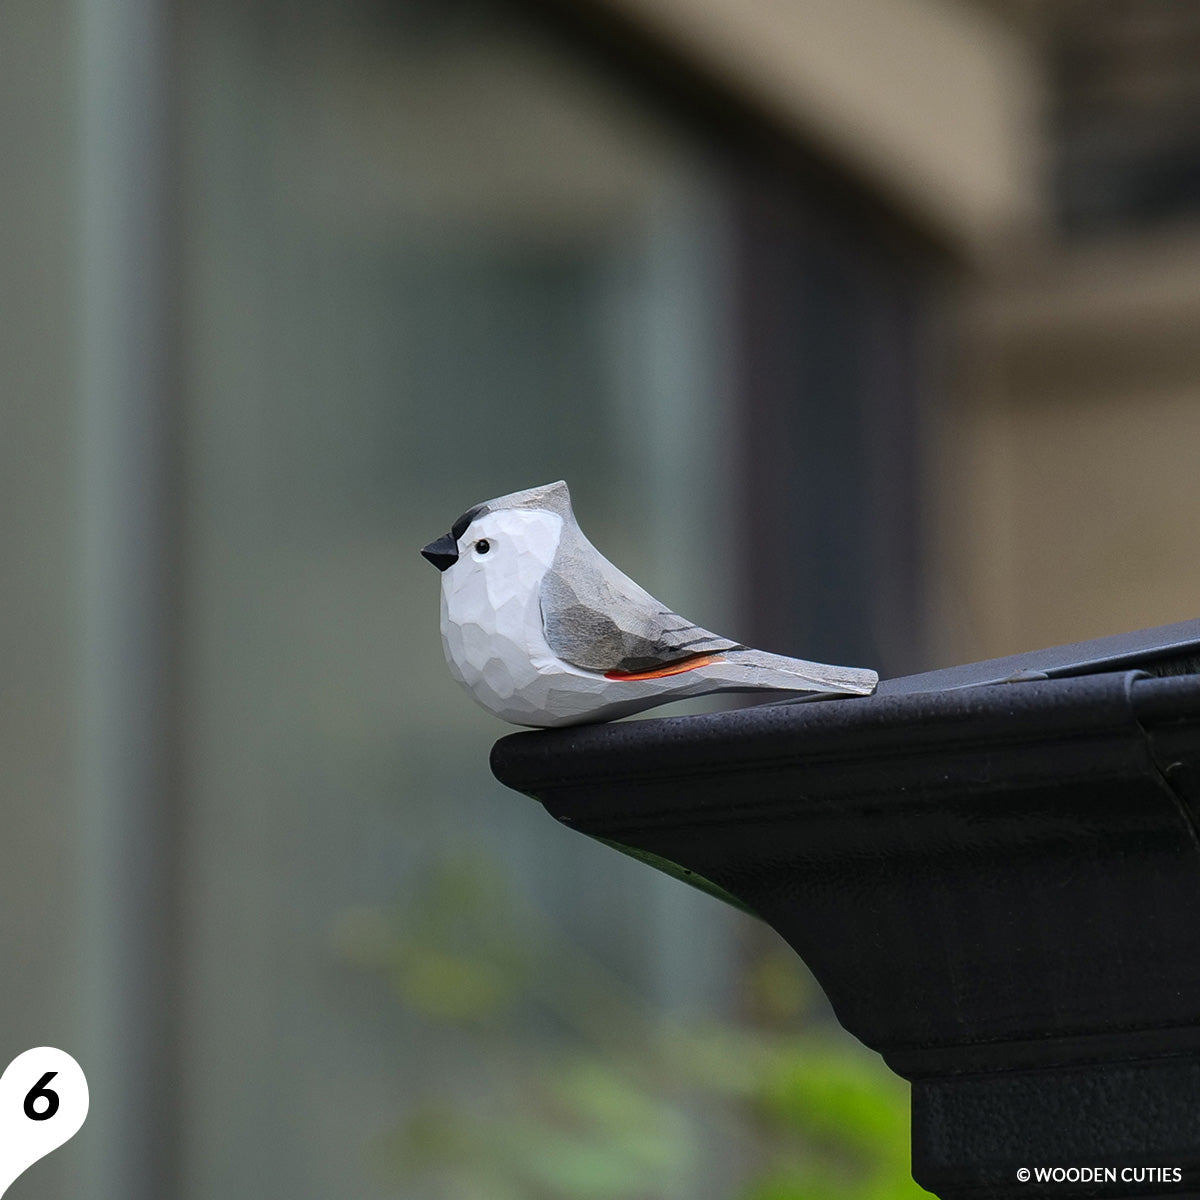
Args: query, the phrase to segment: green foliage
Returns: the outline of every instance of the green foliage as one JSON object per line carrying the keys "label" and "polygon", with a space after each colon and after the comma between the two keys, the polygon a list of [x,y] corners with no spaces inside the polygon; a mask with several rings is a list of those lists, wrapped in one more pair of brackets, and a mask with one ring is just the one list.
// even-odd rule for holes
{"label": "green foliage", "polygon": [[480,1084],[469,1097],[441,1100],[410,1112],[375,1145],[377,1163],[406,1192],[419,1181],[437,1195],[458,1200],[655,1200],[689,1194],[689,1184],[713,1162],[713,1147],[728,1147],[747,1168],[735,1200],[908,1200],[927,1195],[909,1177],[908,1089],[871,1054],[823,1018],[814,1020],[815,985],[789,950],[762,956],[748,974],[746,1004],[755,1020],[686,1026],[664,1022],[513,893],[491,863],[481,858],[442,863],[416,898],[389,912],[361,910],[345,914],[334,935],[345,960],[384,975],[404,1007],[467,1038]]}

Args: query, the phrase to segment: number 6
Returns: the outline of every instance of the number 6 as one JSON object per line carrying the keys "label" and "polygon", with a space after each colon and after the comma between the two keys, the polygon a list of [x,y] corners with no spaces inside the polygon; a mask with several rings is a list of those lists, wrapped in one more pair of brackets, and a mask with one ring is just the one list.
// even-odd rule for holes
{"label": "number 6", "polygon": [[[27,1094],[24,1100],[23,1107],[26,1116],[30,1119],[36,1121],[43,1121],[52,1118],[58,1111],[60,1104],[60,1099],[57,1093],[45,1086],[57,1075],[56,1071],[45,1072],[41,1078]],[[35,1099],[45,1096],[48,1102],[46,1108],[42,1111],[38,1111],[34,1106]]]}

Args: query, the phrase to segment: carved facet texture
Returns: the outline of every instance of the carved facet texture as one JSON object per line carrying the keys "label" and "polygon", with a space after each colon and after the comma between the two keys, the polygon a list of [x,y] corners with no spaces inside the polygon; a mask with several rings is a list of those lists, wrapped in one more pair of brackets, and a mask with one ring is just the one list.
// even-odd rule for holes
{"label": "carved facet texture", "polygon": [[704,630],[671,611],[616,568],[587,541],[575,522],[566,485],[560,482],[486,502],[467,511],[453,526],[459,557],[442,570],[441,628],[449,669],[481,705],[510,723],[533,726],[556,726],[613,719],[677,699],[724,691],[785,691],[815,694],[868,695],[878,680],[873,671],[816,664],[750,649]]}

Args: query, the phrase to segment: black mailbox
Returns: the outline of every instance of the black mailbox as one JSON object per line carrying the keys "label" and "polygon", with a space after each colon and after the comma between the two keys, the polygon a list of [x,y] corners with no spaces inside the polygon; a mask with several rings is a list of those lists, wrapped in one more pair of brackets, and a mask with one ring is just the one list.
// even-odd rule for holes
{"label": "black mailbox", "polygon": [[821,982],[841,1023],[912,1083],[913,1175],[941,1198],[1030,1197],[1041,1190],[1017,1171],[1056,1166],[1090,1168],[1075,1182],[1065,1175],[1050,1188],[1055,1195],[1181,1196],[1200,1188],[1200,623],[1194,622],[885,682],[871,698],[813,703],[776,703],[729,712],[514,734],[494,746],[491,766],[501,782],[537,798],[556,819],[756,913],[788,941]]}

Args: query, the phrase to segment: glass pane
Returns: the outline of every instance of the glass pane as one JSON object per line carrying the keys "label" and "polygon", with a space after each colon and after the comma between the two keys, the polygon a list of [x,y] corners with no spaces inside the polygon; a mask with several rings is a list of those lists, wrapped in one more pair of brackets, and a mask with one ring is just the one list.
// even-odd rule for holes
{"label": "glass pane", "polygon": [[[461,879],[494,875],[599,964],[603,977],[668,1013],[719,1008],[733,913],[555,825],[537,806],[496,786],[485,765],[492,740],[510,730],[476,708],[445,671],[437,629],[438,577],[416,552],[472,503],[515,489],[566,477],[585,531],[621,566],[687,615],[716,629],[730,628],[722,323],[725,221],[716,173],[697,151],[499,4],[329,5],[193,4],[185,14],[185,327],[188,541],[186,548],[188,749],[185,1195],[307,1198],[412,1195],[379,1160],[379,1139],[421,1100],[495,1104],[514,1083],[502,1072],[483,1081],[463,1034],[402,1004],[385,971],[355,963],[372,911],[394,905],[411,915],[435,864],[471,854]],[[726,1195],[720,1169],[668,1178],[660,1195]],[[552,1018],[533,1040],[563,1037]]]}
{"label": "glass pane", "polygon": [[1200,104],[1200,8],[1177,0],[1090,0],[1050,9],[1049,61],[1054,102],[1051,113],[1053,198],[1061,224],[1068,233],[1098,233],[1195,221],[1200,207],[1200,133],[1196,122]]}

